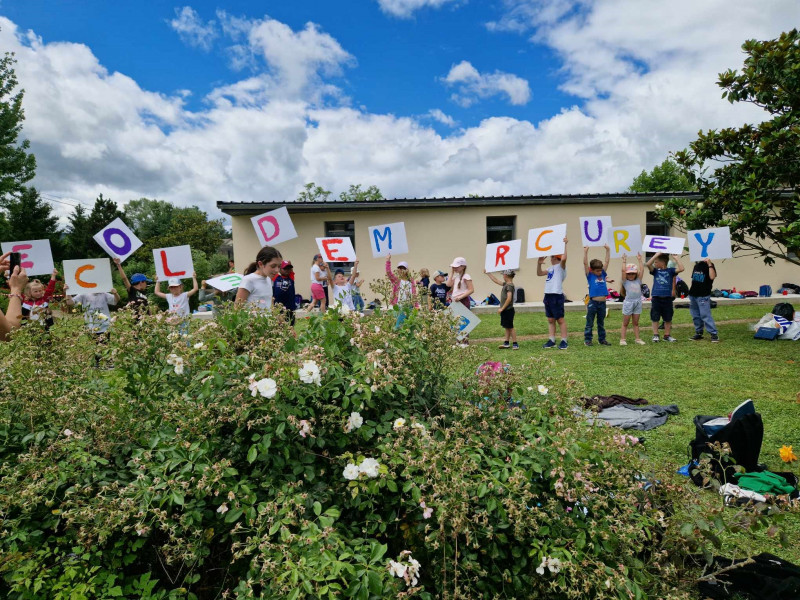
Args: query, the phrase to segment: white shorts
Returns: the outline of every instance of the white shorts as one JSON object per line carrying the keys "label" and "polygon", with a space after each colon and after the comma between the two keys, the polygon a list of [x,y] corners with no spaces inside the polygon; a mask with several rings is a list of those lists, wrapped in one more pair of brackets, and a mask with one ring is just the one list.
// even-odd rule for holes
{"label": "white shorts", "polygon": [[631,315],[638,315],[642,313],[643,302],[641,297],[634,299],[625,298],[623,301],[622,314],[626,316]]}

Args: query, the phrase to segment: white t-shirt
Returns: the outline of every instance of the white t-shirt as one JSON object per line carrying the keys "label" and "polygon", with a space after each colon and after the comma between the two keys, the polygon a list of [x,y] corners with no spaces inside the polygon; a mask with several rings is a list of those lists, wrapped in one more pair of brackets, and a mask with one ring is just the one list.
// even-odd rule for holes
{"label": "white t-shirt", "polygon": [[469,274],[465,273],[462,277],[457,274],[453,276],[453,282],[452,295],[454,296],[458,296],[462,295],[467,292],[468,288],[465,282],[473,280]]}
{"label": "white t-shirt", "polygon": [[547,294],[563,294],[563,282],[566,277],[566,270],[562,267],[561,262],[552,266],[547,272],[544,293]]}
{"label": "white t-shirt", "polygon": [[116,298],[111,293],[88,293],[86,294],[80,294],[73,297],[73,303],[81,305],[84,309],[84,320],[90,332],[95,333],[102,333],[108,330],[110,323],[110,314],[109,305],[116,305]]}
{"label": "white t-shirt", "polygon": [[[311,267],[310,275],[311,283],[314,284],[319,284],[327,287],[327,271],[322,269],[316,264]],[[316,280],[316,274],[320,274],[321,280]]]}
{"label": "white t-shirt", "polygon": [[405,303],[410,302],[412,295],[412,288],[411,281],[407,280],[400,280],[398,292],[398,303]]}
{"label": "white t-shirt", "polygon": [[190,314],[189,303],[189,297],[187,292],[183,292],[176,296],[171,293],[166,293],[166,298],[168,305],[168,312],[183,316],[187,316]]}
{"label": "white t-shirt", "polygon": [[351,310],[355,310],[353,299],[354,287],[350,283],[346,283],[344,286],[334,285],[333,288],[333,299],[340,302]]}
{"label": "white t-shirt", "polygon": [[261,308],[268,309],[272,307],[273,297],[273,288],[271,278],[262,276],[257,273],[251,273],[243,277],[239,287],[248,291],[249,295],[246,302],[250,305],[255,305]]}

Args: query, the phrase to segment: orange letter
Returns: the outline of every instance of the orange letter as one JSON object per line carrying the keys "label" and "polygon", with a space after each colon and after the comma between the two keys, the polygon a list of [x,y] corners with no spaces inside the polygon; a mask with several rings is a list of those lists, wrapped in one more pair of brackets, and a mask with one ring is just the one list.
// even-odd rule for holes
{"label": "orange letter", "polygon": [[168,268],[166,254],[165,250],[161,250],[160,253],[162,264],[163,270],[166,277],[179,277],[186,274],[186,271],[173,272]]}
{"label": "orange letter", "polygon": [[502,261],[503,266],[506,266],[505,259],[505,255],[510,251],[510,247],[506,245],[499,245],[496,251],[495,266],[498,266]]}
{"label": "orange letter", "polygon": [[335,255],[339,248],[330,246],[337,246],[343,243],[343,239],[339,238],[322,239],[322,243],[326,256],[328,262],[351,262],[349,258]]}
{"label": "orange letter", "polygon": [[624,230],[614,230],[613,235],[615,247],[615,252],[619,253],[620,249],[620,246],[624,247],[628,252],[632,251],[626,241],[629,237],[629,233]]}
{"label": "orange letter", "polygon": [[95,269],[94,265],[88,264],[77,268],[75,274],[75,279],[79,286],[86,288],[93,288],[97,287],[97,283],[86,282],[81,279],[82,274],[86,271],[94,270]]}
{"label": "orange letter", "polygon": [[553,233],[553,230],[545,229],[540,233],[535,242],[535,248],[540,251],[547,251],[551,249],[553,245],[549,245],[545,247],[540,246],[539,242],[543,236],[549,233]]}

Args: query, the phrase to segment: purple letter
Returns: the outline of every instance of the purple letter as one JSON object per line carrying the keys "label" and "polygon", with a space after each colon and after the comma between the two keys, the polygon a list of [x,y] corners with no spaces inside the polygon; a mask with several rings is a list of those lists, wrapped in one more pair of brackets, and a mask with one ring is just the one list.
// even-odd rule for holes
{"label": "purple letter", "polygon": [[[125,233],[119,229],[115,228],[108,228],[103,233],[103,238],[112,251],[121,256],[128,254],[130,252],[132,245],[131,241]],[[112,242],[112,236],[117,235],[122,238],[123,242],[121,246],[118,246]]]}

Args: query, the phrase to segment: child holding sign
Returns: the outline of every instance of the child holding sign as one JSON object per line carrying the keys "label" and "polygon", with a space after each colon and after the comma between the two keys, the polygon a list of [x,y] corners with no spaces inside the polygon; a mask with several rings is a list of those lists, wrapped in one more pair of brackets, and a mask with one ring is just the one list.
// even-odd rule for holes
{"label": "child holding sign", "polygon": [[272,307],[273,297],[273,291],[272,278],[278,274],[282,260],[282,254],[274,247],[264,245],[258,253],[255,260],[244,270],[244,274],[236,295],[236,303],[240,305],[245,303],[268,310]]}
{"label": "child holding sign", "polygon": [[610,247],[605,243],[605,258],[603,262],[598,259],[587,260],[589,247],[584,247],[584,263],[589,291],[589,301],[587,305],[586,323],[584,333],[584,342],[586,346],[592,346],[592,332],[596,316],[597,322],[598,344],[606,346],[611,345],[606,339],[606,333],[604,325],[604,321],[606,314],[606,302],[608,294],[606,270],[610,260]]}
{"label": "child holding sign", "polygon": [[690,340],[697,341],[703,339],[703,333],[704,325],[711,337],[711,342],[719,342],[718,333],[711,311],[711,295],[712,285],[717,275],[715,266],[709,258],[695,262],[692,274],[692,283],[689,291],[690,311],[696,333]]}
{"label": "child holding sign", "polygon": [[142,273],[135,273],[129,281],[121,264],[120,258],[114,258],[113,261],[116,265],[128,295],[128,303],[125,308],[130,308],[138,312],[146,311],[148,304],[148,297],[146,291],[147,285],[153,282]]}
{"label": "child holding sign", "polygon": [[549,339],[542,347],[546,349],[556,347],[555,337],[556,333],[556,322],[560,327],[561,340],[558,349],[568,349],[567,336],[567,327],[565,319],[563,285],[566,275],[566,266],[567,254],[566,249],[568,240],[564,236],[564,254],[550,256],[551,266],[546,272],[543,268],[545,257],[539,257],[537,264],[537,276],[546,276],[544,295],[543,299],[548,326]]}
{"label": "child holding sign", "polygon": [[193,287],[189,292],[184,292],[182,281],[178,278],[170,278],[168,281],[168,295],[160,290],[160,281],[156,276],[156,284],[154,292],[156,296],[166,299],[168,304],[168,312],[175,314],[182,317],[189,316],[190,312],[189,305],[189,297],[198,292],[198,285],[195,272],[192,273]]}
{"label": "child holding sign", "polygon": [[351,270],[351,274],[349,280],[345,275],[343,269],[337,269],[333,278],[328,282],[332,286],[334,301],[340,303],[352,311],[356,310],[354,299],[354,293],[356,289],[355,282],[357,276],[359,260],[355,260],[354,264]]}
{"label": "child holding sign", "polygon": [[668,267],[669,255],[660,253],[653,256],[646,264],[654,279],[651,294],[651,310],[650,315],[653,334],[652,342],[656,343],[660,341],[658,333],[659,320],[663,317],[665,334],[664,341],[671,342],[677,341],[671,334],[671,323],[674,311],[673,306],[673,285],[675,276],[685,270],[677,256],[673,255],[677,267]]}
{"label": "child holding sign", "polygon": [[416,283],[413,278],[408,268],[408,263],[404,261],[399,262],[397,268],[397,274],[393,273],[391,262],[391,255],[388,254],[385,266],[387,276],[392,284],[392,292],[391,305],[404,304],[410,303],[417,293]]}
{"label": "child holding sign", "polygon": [[484,270],[484,273],[496,284],[502,287],[499,310],[501,326],[505,331],[505,339],[503,344],[499,346],[499,349],[508,349],[519,350],[514,323],[515,310],[513,305],[514,301],[515,289],[513,281],[516,272],[512,270],[504,270],[502,273],[503,281],[500,281],[490,273]]}
{"label": "child holding sign", "polygon": [[47,331],[54,323],[51,310],[49,304],[50,299],[55,291],[55,287],[58,271],[54,269],[50,279],[46,287],[38,280],[31,281],[25,286],[24,293],[24,300],[22,306],[22,317],[31,321],[40,322]]}
{"label": "child holding sign", "polygon": [[643,266],[641,253],[637,253],[638,264],[627,264],[627,255],[622,255],[622,282],[620,293],[623,299],[623,305],[622,309],[623,319],[622,323],[620,345],[627,345],[626,337],[628,326],[632,319],[636,345],[645,345],[644,341],[640,339],[639,321],[642,310],[643,297],[642,292],[642,280]]}

